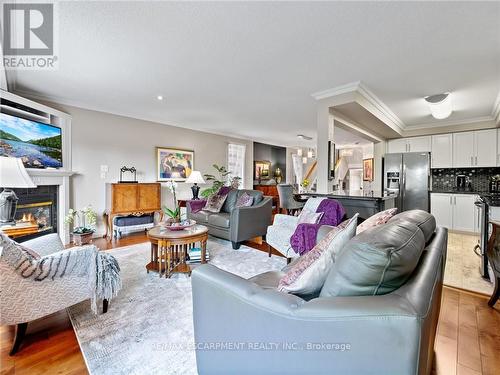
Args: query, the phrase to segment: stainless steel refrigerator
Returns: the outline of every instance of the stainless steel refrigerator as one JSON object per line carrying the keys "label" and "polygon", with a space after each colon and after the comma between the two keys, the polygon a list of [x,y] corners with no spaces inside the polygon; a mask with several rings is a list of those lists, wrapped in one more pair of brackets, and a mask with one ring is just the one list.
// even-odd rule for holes
{"label": "stainless steel refrigerator", "polygon": [[399,212],[414,209],[421,209],[429,212],[430,207],[429,203],[430,161],[430,154],[427,152],[415,152],[411,153],[393,153],[385,154],[383,161],[384,163],[384,174],[383,176],[384,190],[389,193],[397,193],[396,204]]}

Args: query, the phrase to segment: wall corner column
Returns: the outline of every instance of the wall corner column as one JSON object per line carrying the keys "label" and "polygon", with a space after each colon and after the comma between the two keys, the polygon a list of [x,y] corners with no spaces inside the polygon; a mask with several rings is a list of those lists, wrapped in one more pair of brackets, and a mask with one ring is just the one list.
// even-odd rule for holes
{"label": "wall corner column", "polygon": [[317,193],[329,193],[329,181],[328,177],[329,173],[329,168],[328,143],[333,127],[333,117],[330,113],[329,106],[325,103],[319,102],[317,112],[317,145],[316,149],[317,169]]}

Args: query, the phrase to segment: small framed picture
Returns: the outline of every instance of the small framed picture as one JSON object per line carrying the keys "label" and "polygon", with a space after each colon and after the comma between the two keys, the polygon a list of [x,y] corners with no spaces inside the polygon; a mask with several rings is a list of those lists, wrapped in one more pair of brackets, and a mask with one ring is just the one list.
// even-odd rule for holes
{"label": "small framed picture", "polygon": [[158,147],[156,148],[157,158],[157,181],[161,182],[173,180],[178,181],[185,181],[190,174],[194,167],[194,151],[169,148]]}
{"label": "small framed picture", "polygon": [[255,179],[260,180],[266,180],[270,179],[270,175],[271,163],[270,161],[255,161],[254,164],[254,171]]}
{"label": "small framed picture", "polygon": [[374,172],[373,169],[374,158],[370,158],[368,159],[363,159],[363,181],[369,181],[369,182],[373,181]]}

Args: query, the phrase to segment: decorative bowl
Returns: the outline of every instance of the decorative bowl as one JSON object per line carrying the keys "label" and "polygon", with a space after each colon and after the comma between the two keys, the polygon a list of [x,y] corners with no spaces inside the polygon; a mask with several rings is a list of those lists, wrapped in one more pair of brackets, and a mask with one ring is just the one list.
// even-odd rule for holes
{"label": "decorative bowl", "polygon": [[166,221],[162,223],[163,227],[173,231],[178,231],[186,229],[196,225],[196,221],[194,220],[184,220],[180,222],[172,222]]}

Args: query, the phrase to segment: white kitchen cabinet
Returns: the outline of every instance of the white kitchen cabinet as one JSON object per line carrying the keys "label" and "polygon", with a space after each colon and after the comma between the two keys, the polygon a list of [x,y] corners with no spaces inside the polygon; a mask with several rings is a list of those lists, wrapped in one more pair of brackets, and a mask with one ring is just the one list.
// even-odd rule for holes
{"label": "white kitchen cabinet", "polygon": [[487,130],[474,131],[474,147],[475,147],[474,164],[473,165],[477,167],[492,167],[496,166],[497,160],[497,129],[489,129]]}
{"label": "white kitchen cabinet", "polygon": [[387,153],[402,153],[407,152],[407,142],[405,138],[399,138],[401,139],[397,139],[389,140],[387,144]]}
{"label": "white kitchen cabinet", "polygon": [[474,132],[464,132],[460,133],[453,133],[453,167],[472,167],[474,164]]}
{"label": "white kitchen cabinet", "polygon": [[431,146],[431,160],[432,168],[449,168],[453,167],[453,135],[451,134],[432,135]]}
{"label": "white kitchen cabinet", "polygon": [[431,152],[431,136],[420,136],[422,137],[417,137],[394,139],[388,141],[387,152],[390,153],[421,152]]}
{"label": "white kitchen cabinet", "polygon": [[436,218],[436,225],[448,228],[448,229],[452,229],[453,225],[452,220],[453,214],[453,210],[452,199],[451,194],[431,193],[431,213]]}
{"label": "white kitchen cabinet", "polygon": [[495,165],[500,166],[500,129],[497,129],[497,164]]}
{"label": "white kitchen cabinet", "polygon": [[474,195],[464,194],[452,194],[453,204],[453,230],[470,232],[474,232],[475,223],[474,216],[475,211],[474,200]]}
{"label": "white kitchen cabinet", "polygon": [[445,227],[452,230],[467,232],[476,232],[479,225],[476,222],[477,212],[474,204],[476,196],[471,194],[454,194],[432,193],[431,196],[431,212],[435,217],[437,225]]}
{"label": "white kitchen cabinet", "polygon": [[431,152],[431,137],[429,136],[423,136],[419,137],[415,137],[407,138],[408,150],[408,152]]}

